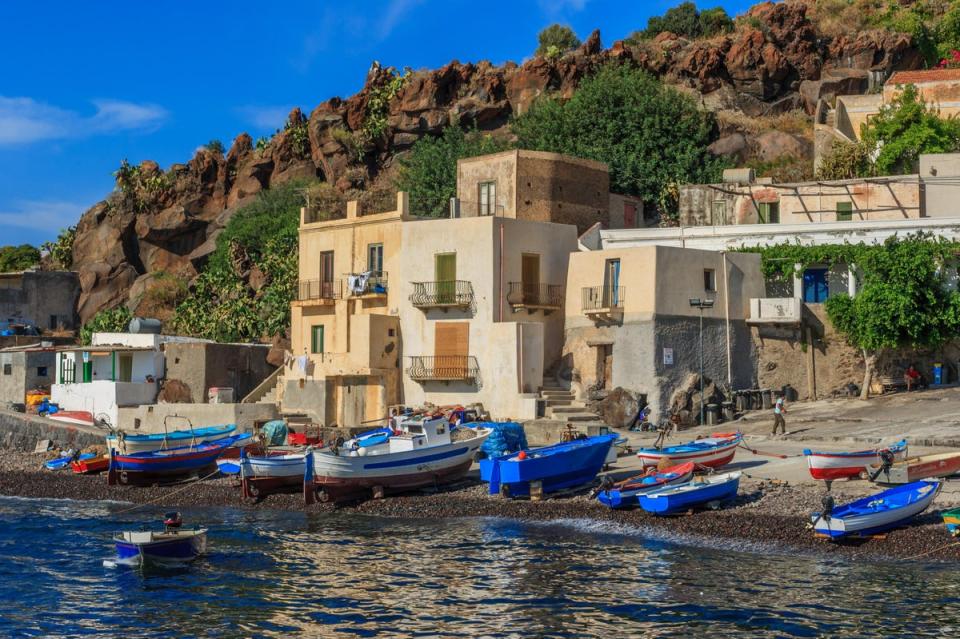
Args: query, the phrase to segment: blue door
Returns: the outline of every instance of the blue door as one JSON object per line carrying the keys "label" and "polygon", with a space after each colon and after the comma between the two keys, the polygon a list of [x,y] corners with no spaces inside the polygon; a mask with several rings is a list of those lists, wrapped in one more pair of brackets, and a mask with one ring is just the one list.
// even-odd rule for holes
{"label": "blue door", "polygon": [[803,274],[803,298],[805,303],[821,303],[825,302],[828,296],[827,269],[823,268],[811,268],[805,270]]}

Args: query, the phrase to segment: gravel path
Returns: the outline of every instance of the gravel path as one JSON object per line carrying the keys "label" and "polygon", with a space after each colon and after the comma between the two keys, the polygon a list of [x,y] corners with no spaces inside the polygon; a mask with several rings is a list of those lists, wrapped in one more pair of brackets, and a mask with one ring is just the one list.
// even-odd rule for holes
{"label": "gravel path", "polygon": [[[639,510],[611,511],[589,497],[585,492],[540,501],[510,500],[488,495],[485,486],[470,480],[438,491],[393,496],[338,508],[342,510],[379,516],[417,518],[472,517],[500,517],[529,521],[546,521],[588,519],[655,533],[662,536],[728,547],[758,546],[761,550],[794,551],[847,557],[914,558],[930,561],[960,559],[960,544],[953,544],[935,509],[920,517],[911,526],[888,533],[886,537],[834,543],[814,538],[807,525],[807,513],[819,510],[823,489],[820,485],[803,484],[784,485],[776,482],[745,480],[735,504],[719,511],[704,511],[691,516],[656,517]],[[80,500],[120,500],[140,504],[153,503],[165,507],[226,506],[240,508],[299,510],[305,509],[301,494],[272,495],[255,504],[242,501],[235,480],[222,478],[174,486],[154,487],[107,486],[105,476],[78,476],[67,471],[53,472],[40,469],[41,460],[35,455],[6,451],[0,459],[0,495],[40,498],[68,498]],[[836,484],[833,491],[838,504],[852,495]],[[332,512],[335,506],[319,504],[309,507],[309,512]]]}

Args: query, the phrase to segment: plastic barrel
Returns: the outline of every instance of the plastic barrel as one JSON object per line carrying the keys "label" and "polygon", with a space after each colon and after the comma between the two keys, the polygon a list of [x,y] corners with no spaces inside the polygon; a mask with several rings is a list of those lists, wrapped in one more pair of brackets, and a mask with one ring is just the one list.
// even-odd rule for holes
{"label": "plastic barrel", "polygon": [[933,384],[937,385],[941,385],[943,382],[943,368],[942,363],[937,362],[933,364]]}

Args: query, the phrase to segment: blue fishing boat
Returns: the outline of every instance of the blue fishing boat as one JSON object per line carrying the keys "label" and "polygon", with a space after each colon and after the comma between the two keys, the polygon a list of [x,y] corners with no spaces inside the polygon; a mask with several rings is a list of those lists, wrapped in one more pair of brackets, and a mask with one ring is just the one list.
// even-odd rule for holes
{"label": "blue fishing boat", "polygon": [[689,462],[668,468],[661,472],[657,472],[651,468],[649,473],[633,476],[616,483],[611,482],[603,484],[597,497],[600,502],[611,508],[629,508],[639,505],[639,495],[664,488],[669,485],[674,485],[688,482],[693,476],[695,469],[695,464]]}
{"label": "blue fishing boat", "polygon": [[115,534],[114,541],[118,560],[125,564],[143,564],[153,563],[164,564],[190,562],[205,553],[207,529],[197,528],[190,530],[181,530],[182,518],[180,513],[169,513],[165,516],[163,532],[147,531],[128,531]]}
{"label": "blue fishing boat", "polygon": [[61,470],[69,467],[72,461],[78,461],[82,462],[94,459],[98,455],[94,453],[84,453],[77,456],[75,452],[69,451],[67,454],[58,458],[45,462],[44,466],[49,470]]}
{"label": "blue fishing boat", "polygon": [[192,446],[123,455],[111,449],[108,477],[108,484],[129,483],[147,484],[201,476],[216,468],[216,460],[226,449],[235,443],[234,436],[211,443],[203,443]]}
{"label": "blue fishing boat", "polygon": [[641,495],[639,499],[640,506],[646,511],[659,515],[668,515],[686,511],[709,504],[725,502],[735,497],[738,490],[741,473],[737,471],[728,473],[694,478],[692,481]]}
{"label": "blue fishing boat", "polygon": [[606,434],[519,452],[480,461],[481,480],[489,482],[489,494],[502,494],[506,496],[529,495],[531,482],[540,482],[543,494],[585,484],[593,480],[602,468],[612,445],[618,436],[614,434]]}
{"label": "blue fishing boat", "polygon": [[139,434],[129,434],[123,431],[113,432],[106,437],[108,449],[116,449],[122,453],[133,453],[148,452],[168,448],[176,448],[202,442],[215,442],[231,436],[236,430],[236,424],[222,425],[169,431],[161,433]]}
{"label": "blue fishing boat", "polygon": [[870,535],[886,531],[900,526],[928,508],[942,488],[941,480],[923,480],[897,486],[835,508],[832,505],[832,498],[827,501],[825,511],[812,514],[811,519],[816,533],[834,539],[849,536],[859,536]]}

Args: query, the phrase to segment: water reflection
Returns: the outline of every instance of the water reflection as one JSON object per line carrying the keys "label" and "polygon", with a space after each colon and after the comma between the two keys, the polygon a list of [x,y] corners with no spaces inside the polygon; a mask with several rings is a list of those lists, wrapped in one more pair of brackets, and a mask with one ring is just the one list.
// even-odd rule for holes
{"label": "water reflection", "polygon": [[948,567],[915,564],[853,563],[781,554],[759,554],[679,545],[643,536],[642,531],[598,526],[588,522],[524,523],[486,518],[438,521],[384,520],[365,516],[207,510],[184,514],[209,526],[211,555],[188,570],[148,573],[103,567],[112,530],[153,523],[162,511],[119,513],[125,505],[0,500],[0,636],[290,636],[508,636],[604,637],[668,636],[698,632],[715,636],[786,636],[941,635],[960,614],[960,589]]}

